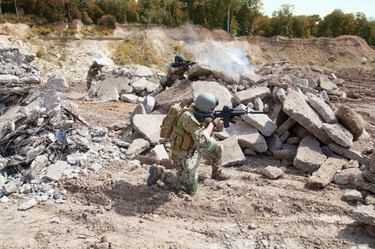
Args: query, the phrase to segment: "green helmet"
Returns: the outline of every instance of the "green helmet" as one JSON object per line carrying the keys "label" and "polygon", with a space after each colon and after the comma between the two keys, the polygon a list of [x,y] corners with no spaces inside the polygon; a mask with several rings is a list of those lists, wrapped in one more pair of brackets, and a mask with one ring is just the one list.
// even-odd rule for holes
{"label": "green helmet", "polygon": [[182,62],[186,60],[184,56],[182,55],[176,55],[175,58],[175,62]]}
{"label": "green helmet", "polygon": [[195,107],[199,110],[205,112],[213,111],[218,105],[219,103],[219,99],[214,95],[208,92],[202,92],[204,93],[200,93],[196,98],[194,102]]}

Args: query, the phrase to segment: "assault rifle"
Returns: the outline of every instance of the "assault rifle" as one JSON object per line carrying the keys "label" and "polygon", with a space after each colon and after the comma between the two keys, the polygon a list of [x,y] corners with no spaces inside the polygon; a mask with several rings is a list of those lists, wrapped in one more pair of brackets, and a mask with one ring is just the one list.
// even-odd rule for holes
{"label": "assault rifle", "polygon": [[195,112],[195,117],[196,117],[198,121],[202,122],[208,119],[214,120],[216,118],[220,118],[223,120],[225,128],[229,127],[229,122],[232,118],[236,116],[240,116],[246,114],[264,114],[263,112],[252,110],[248,108],[242,109],[234,109],[227,106],[224,106],[222,110],[220,110],[212,112]]}
{"label": "assault rifle", "polygon": [[197,62],[189,61],[186,60],[182,62],[182,66],[187,69],[191,66],[197,64]]}

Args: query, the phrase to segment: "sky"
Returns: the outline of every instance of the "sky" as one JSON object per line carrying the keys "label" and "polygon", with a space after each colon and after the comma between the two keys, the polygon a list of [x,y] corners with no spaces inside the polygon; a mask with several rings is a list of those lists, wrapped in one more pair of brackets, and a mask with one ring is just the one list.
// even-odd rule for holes
{"label": "sky", "polygon": [[368,17],[375,17],[375,0],[315,0],[311,1],[301,0],[262,0],[263,4],[263,12],[265,15],[272,16],[272,12],[279,9],[281,5],[285,4],[289,4],[294,5],[293,15],[309,15],[318,14],[322,18],[336,9],[341,9],[345,13],[353,13],[360,12],[364,13]]}

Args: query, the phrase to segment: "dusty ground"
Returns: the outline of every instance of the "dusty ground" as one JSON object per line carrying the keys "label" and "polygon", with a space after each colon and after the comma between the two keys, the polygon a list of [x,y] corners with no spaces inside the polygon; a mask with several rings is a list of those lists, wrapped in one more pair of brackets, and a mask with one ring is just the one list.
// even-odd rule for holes
{"label": "dusty ground", "polygon": [[[64,204],[56,204],[49,202],[24,212],[16,211],[18,205],[0,205],[0,247],[5,248],[353,248],[366,247],[375,249],[375,239],[367,235],[363,227],[352,222],[351,213],[355,205],[342,201],[341,198],[345,190],[333,184],[321,191],[315,191],[305,188],[306,176],[292,167],[287,167],[284,178],[277,180],[269,180],[262,177],[260,170],[269,165],[277,165],[271,157],[262,156],[249,159],[247,163],[239,167],[226,168],[225,172],[231,176],[231,180],[226,182],[216,182],[209,178],[210,169],[206,166],[201,167],[199,192],[192,198],[184,194],[171,192],[161,186],[150,188],[145,185],[148,166],[116,161],[108,162],[98,175],[94,173],[76,180],[62,181],[59,184],[69,190],[68,198]],[[93,125],[106,126],[127,117],[132,106],[121,103],[96,103],[85,101],[77,101],[82,116]],[[344,101],[363,115],[368,122],[368,127],[373,136],[375,121],[374,96],[365,96],[360,100]],[[355,91],[355,83],[346,86]]]}
{"label": "dusty ground", "polygon": [[[285,168],[286,173],[283,179],[275,180],[264,179],[259,172],[263,167],[277,164],[271,157],[259,156],[250,159],[243,166],[226,168],[225,172],[231,176],[231,181],[217,182],[209,178],[210,169],[202,164],[200,175],[200,183],[198,193],[193,197],[178,193],[171,192],[161,186],[150,188],[145,185],[149,166],[138,165],[123,161],[110,161],[97,173],[93,173],[75,180],[63,180],[58,184],[69,191],[65,203],[59,204],[48,202],[24,212],[17,211],[18,204],[0,205],[0,248],[213,248],[369,248],[375,248],[375,239],[367,235],[363,227],[352,222],[351,214],[355,204],[344,202],[341,198],[345,190],[333,184],[321,191],[315,191],[305,188],[306,176],[292,167]],[[81,114],[92,126],[109,126],[127,119],[134,106],[122,103],[96,103],[84,100],[75,102],[79,105]],[[344,86],[358,98],[340,102],[350,105],[368,121],[367,131],[375,138],[375,81],[348,81]],[[21,201],[25,198],[15,193],[12,197]],[[82,85],[76,85],[76,91],[84,91]]]}

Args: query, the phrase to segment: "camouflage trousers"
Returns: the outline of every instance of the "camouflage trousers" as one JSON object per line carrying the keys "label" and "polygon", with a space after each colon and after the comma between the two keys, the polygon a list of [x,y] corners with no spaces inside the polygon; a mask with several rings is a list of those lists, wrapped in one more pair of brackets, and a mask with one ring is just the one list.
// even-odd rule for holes
{"label": "camouflage trousers", "polygon": [[86,85],[87,91],[91,88],[92,80],[96,78],[95,77],[89,76],[87,76],[86,79]]}
{"label": "camouflage trousers", "polygon": [[203,148],[193,149],[189,151],[187,156],[183,158],[173,158],[174,161],[178,168],[177,176],[171,172],[166,170],[162,173],[161,177],[161,181],[170,188],[176,190],[182,190],[190,195],[194,195],[196,193],[198,186],[198,178],[199,174],[198,170],[200,162],[205,159],[206,163],[212,165],[212,177],[220,175],[222,168],[222,163],[221,152],[222,150],[221,145],[219,145],[217,141],[212,141],[208,148]]}

